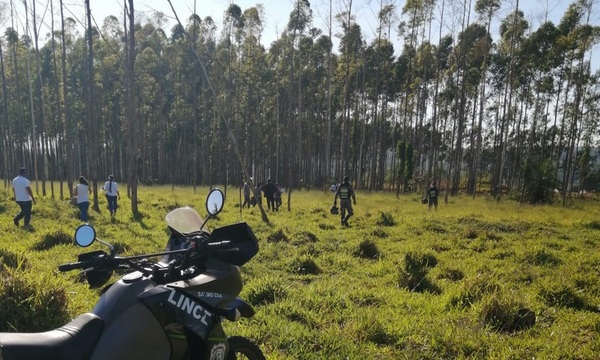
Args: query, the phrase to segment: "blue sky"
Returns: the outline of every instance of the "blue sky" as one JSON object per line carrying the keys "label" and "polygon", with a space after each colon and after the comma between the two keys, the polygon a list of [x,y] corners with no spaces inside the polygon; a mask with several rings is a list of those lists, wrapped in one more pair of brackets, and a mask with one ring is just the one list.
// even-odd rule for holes
{"label": "blue sky", "polygon": [[[294,5],[294,0],[237,0],[233,1],[244,10],[259,3],[263,4],[266,24],[261,41],[267,48],[285,28]],[[546,13],[549,20],[557,24],[570,4],[576,0],[519,0],[519,7],[524,12],[532,30],[536,30],[543,21]],[[211,15],[220,32],[222,28],[223,14],[232,0],[171,0],[180,19],[184,22],[194,11],[194,6],[201,19]],[[377,15],[381,2],[389,3],[393,2],[398,9],[397,14],[401,17],[401,10],[406,0],[352,0],[352,11],[361,26],[364,39],[369,43],[376,37]],[[122,16],[123,0],[90,0],[92,12],[99,26],[107,15]],[[173,12],[167,0],[135,0],[135,6],[138,17],[149,16],[156,11],[162,11],[168,18],[173,18]],[[329,23],[329,0],[309,0],[313,11],[313,25],[327,34]],[[84,0],[63,0],[67,10],[66,15],[78,18],[83,24],[84,14]],[[452,10],[447,7],[444,17],[443,33],[448,35],[453,29],[458,32],[457,16],[451,16]],[[496,17],[498,21],[514,10],[516,0],[503,0],[503,5]],[[44,18],[49,21],[48,0],[36,0],[38,14],[45,12]],[[350,0],[333,0],[333,14],[344,11]],[[590,23],[600,24],[600,1],[596,1],[594,12]],[[597,70],[600,66],[599,51],[596,46],[593,52],[592,69]],[[0,28],[10,25],[9,12],[4,10],[0,16]],[[397,52],[401,47],[401,41],[394,30],[391,36]],[[24,18],[23,4],[17,0],[14,6],[20,18]],[[333,35],[340,32],[334,17],[333,24]],[[434,37],[431,41],[436,42],[435,36],[439,33],[439,28],[433,30]],[[498,34],[498,22],[496,22],[492,34]],[[446,3],[460,3],[460,0],[446,1]],[[434,17],[440,18],[439,10],[435,12]],[[8,4],[9,0],[0,0],[0,3]],[[170,29],[173,24],[167,24],[164,29]],[[471,16],[471,22],[475,21],[474,11]],[[455,12],[462,13],[462,7]],[[439,25],[439,21],[434,20],[434,24]],[[47,32],[42,29],[41,34]],[[334,36],[334,43],[338,42]]]}
{"label": "blue sky", "polygon": [[[265,39],[276,39],[277,32],[281,32],[286,25],[294,4],[294,0],[238,0],[233,2],[240,6],[243,10],[261,3],[265,8],[266,27],[263,35]],[[549,19],[558,23],[565,10],[572,1],[558,0],[520,0],[519,6],[524,12],[531,25],[535,28],[542,22],[547,8]],[[181,20],[193,13],[194,5],[200,17],[211,16],[217,24],[221,25],[223,13],[232,1],[228,0],[171,0]],[[353,12],[361,26],[366,39],[373,38],[376,27],[376,17],[381,0],[353,0],[352,5]],[[123,0],[90,0],[93,14],[99,22],[108,14],[119,15],[122,11]],[[313,8],[314,26],[325,30],[329,22],[329,0],[310,0],[311,6]],[[162,11],[168,16],[172,17],[173,13],[167,0],[136,0],[135,5],[137,11],[148,14],[156,10]],[[515,0],[504,0],[503,6],[497,18],[501,18],[514,9]],[[350,0],[333,0],[333,13],[340,12]],[[398,15],[404,4],[405,0],[383,0],[387,3],[393,1],[398,9]],[[445,17],[446,28],[451,26],[448,5]],[[83,10],[83,0],[78,5],[76,0],[72,0],[74,8],[78,6]],[[595,21],[599,19],[597,12]],[[334,29],[336,24],[334,18]]]}

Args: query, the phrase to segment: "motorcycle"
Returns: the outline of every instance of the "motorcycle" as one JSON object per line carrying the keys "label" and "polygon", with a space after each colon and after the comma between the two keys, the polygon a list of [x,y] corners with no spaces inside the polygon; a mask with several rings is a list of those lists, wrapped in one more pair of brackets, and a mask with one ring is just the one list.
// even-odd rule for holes
{"label": "motorcycle", "polygon": [[220,190],[214,188],[206,199],[207,220],[203,220],[195,210],[189,207],[177,208],[165,216],[170,236],[164,252],[125,257],[117,256],[114,246],[97,238],[95,230],[90,224],[81,225],[75,232],[75,243],[83,248],[97,242],[109,247],[110,253],[100,250],[79,254],[77,262],[59,265],[59,271],[82,270],[90,287],[97,288],[103,286],[111,277],[114,271],[121,271],[125,273],[119,280],[103,289],[102,295],[92,311],[81,315],[69,323],[57,329],[40,333],[0,333],[0,360],[88,360],[182,360],[186,359],[231,360],[241,356],[253,360],[265,360],[262,350],[247,337],[226,335],[222,325],[225,320],[233,321],[252,317],[255,313],[251,305],[238,297],[242,287],[240,268],[258,252],[258,242],[250,227],[245,222],[221,227],[210,232],[204,229],[205,223],[223,210],[224,196]]}

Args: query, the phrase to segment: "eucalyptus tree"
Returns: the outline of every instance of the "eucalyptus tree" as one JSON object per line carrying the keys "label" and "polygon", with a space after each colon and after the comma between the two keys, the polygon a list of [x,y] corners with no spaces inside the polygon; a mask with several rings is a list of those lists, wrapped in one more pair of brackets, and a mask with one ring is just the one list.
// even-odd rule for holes
{"label": "eucalyptus tree", "polygon": [[[548,159],[548,134],[554,130],[548,126],[548,116],[549,106],[554,95],[554,82],[552,71],[558,64],[555,49],[559,34],[558,29],[550,22],[545,22],[524,40],[519,56],[521,65],[527,74],[527,90],[532,91],[534,95],[526,93],[526,98],[533,102],[533,108],[531,112],[531,124],[526,141],[527,146],[524,152],[524,158],[521,162],[521,167],[526,173],[532,169],[539,168],[539,164],[546,163]],[[520,183],[521,190],[521,201],[525,201],[526,197],[525,191],[527,188],[524,183]]]}
{"label": "eucalyptus tree", "polygon": [[0,112],[0,151],[2,154],[0,160],[0,175],[4,180],[5,187],[8,185],[7,180],[9,177],[9,161],[12,157],[12,150],[11,152],[12,144],[10,133],[10,128],[8,114],[8,96],[7,92],[6,79],[2,39],[0,39],[0,72],[2,83],[2,92]]}
{"label": "eucalyptus tree", "polygon": [[[10,123],[8,106],[9,96],[7,92],[7,83],[3,47],[4,49],[4,43],[2,38],[0,38],[0,75],[2,83],[2,95],[0,98],[0,154],[0,175],[4,180],[5,187],[8,186],[9,171],[10,161],[13,157],[12,148],[13,143],[11,139]],[[0,25],[4,25],[6,19],[5,17],[7,5],[5,2],[0,2]]]}
{"label": "eucalyptus tree", "polygon": [[88,90],[86,105],[87,110],[86,117],[87,122],[86,127],[89,131],[85,132],[84,148],[89,149],[89,160],[85,172],[91,180],[92,184],[93,198],[93,202],[92,209],[99,211],[97,165],[98,154],[101,149],[99,139],[96,134],[98,133],[98,125],[96,111],[96,90],[94,52],[94,30],[92,25],[91,16],[90,0],[85,0],[86,10],[86,33],[87,55],[86,69]]}
{"label": "eucalyptus tree", "polygon": [[[362,37],[360,25],[356,21],[355,17],[352,13],[352,0],[347,2],[345,10],[338,14],[336,18],[341,25],[342,31],[339,44],[340,59],[337,70],[337,76],[341,86],[343,83],[342,100],[343,106],[339,124],[341,131],[339,159],[336,174],[336,178],[340,179],[345,174],[350,174],[350,166],[351,162],[349,159],[351,152],[350,143],[351,135],[350,120],[353,108],[352,95],[356,90],[356,83],[351,80],[357,76],[362,65],[362,60],[365,46]],[[358,169],[353,169],[352,177],[357,179]],[[362,185],[362,178],[358,178],[357,188]],[[354,104],[358,104],[357,100]]]}
{"label": "eucalyptus tree", "polygon": [[[476,186],[479,170],[481,166],[480,162],[483,144],[483,120],[485,116],[485,111],[487,100],[487,92],[488,66],[490,53],[492,49],[492,43],[488,43],[488,48],[482,49],[484,56],[481,63],[481,79],[479,87],[479,97],[478,124],[475,130],[476,136],[474,147],[470,176],[468,177],[467,190],[474,197],[476,193]],[[500,8],[503,0],[477,0],[475,4],[475,11],[479,14],[488,35],[491,36],[491,27],[493,18]]]}
{"label": "eucalyptus tree", "polygon": [[137,104],[135,70],[136,47],[135,34],[135,25],[134,0],[128,0],[126,29],[126,65],[125,69],[126,79],[125,84],[127,96],[126,114],[127,172],[128,193],[131,199],[131,208],[133,216],[137,217],[139,213],[138,208],[137,190],[138,182],[138,167],[137,160],[139,152],[139,128],[137,110]]}
{"label": "eucalyptus tree", "polygon": [[[398,28],[399,35],[404,38],[404,43],[405,51],[416,52],[420,42],[424,41],[426,29],[431,19],[431,14],[436,0],[407,0],[402,9],[402,13],[407,19],[399,23]],[[403,116],[408,126],[405,126],[405,132],[402,136],[405,143],[409,140],[414,143],[418,142],[417,133],[418,124],[417,107],[420,102],[419,98],[423,89],[420,86],[420,80],[423,74],[416,69],[415,58],[412,56],[407,57],[409,71],[407,72],[406,83],[402,86],[408,91],[404,100],[404,105]]]}
{"label": "eucalyptus tree", "polygon": [[100,156],[96,165],[105,175],[112,174],[119,178],[124,178],[126,173],[124,169],[124,139],[122,131],[123,110],[125,105],[125,97],[123,83],[125,76],[125,62],[124,45],[121,41],[124,37],[124,32],[118,19],[114,16],[109,16],[103,20],[101,31],[102,40],[95,42],[95,60],[96,74],[95,78],[98,109],[96,117],[98,121],[97,137],[101,147],[99,152]]}
{"label": "eucalyptus tree", "polygon": [[516,110],[513,104],[515,100],[516,88],[518,87],[517,78],[517,53],[524,38],[525,30],[530,26],[524,18],[523,12],[519,10],[519,3],[517,0],[515,10],[502,20],[500,28],[500,41],[498,50],[498,58],[500,66],[499,70],[502,77],[501,88],[499,95],[497,107],[499,112],[496,119],[495,154],[495,158],[491,184],[491,191],[494,196],[499,195],[503,187],[507,186],[505,180],[506,172],[507,148],[509,144],[509,136],[513,129],[516,118]]}
{"label": "eucalyptus tree", "polygon": [[330,66],[336,66],[336,57],[331,53],[333,45],[330,37],[311,28],[311,37],[305,39],[302,51],[307,51],[308,58],[303,81],[305,85],[304,95],[305,99],[305,110],[307,118],[304,149],[308,152],[305,158],[305,173],[303,177],[312,185],[318,186],[331,181],[331,174],[325,169],[330,169],[331,159],[331,152],[327,150],[331,144],[332,131],[329,115],[337,110],[337,102],[330,101],[329,96],[323,96],[330,91],[336,91],[329,83]]}
{"label": "eucalyptus tree", "polygon": [[23,58],[26,67],[25,72],[26,82],[28,91],[29,115],[31,122],[30,132],[28,142],[31,146],[30,150],[30,154],[33,160],[32,161],[33,175],[35,180],[35,190],[37,194],[39,185],[37,180],[39,179],[38,148],[38,135],[37,131],[35,102],[34,95],[34,91],[32,87],[33,80],[31,80],[32,75],[31,62],[32,51],[36,56],[36,51],[31,49],[31,37],[29,34],[30,29],[28,5],[27,1],[23,1],[25,17],[24,29],[25,33],[23,42],[26,48]]}
{"label": "eucalyptus tree", "polygon": [[[391,39],[391,30],[396,21],[396,6],[392,3],[385,3],[381,2],[378,14],[378,21],[376,47],[376,71],[379,83],[376,86],[376,91],[379,95],[376,102],[381,104],[380,116],[374,116],[375,123],[379,130],[374,132],[380,141],[373,142],[373,146],[378,143],[376,164],[377,165],[375,173],[379,174],[370,183],[370,188],[374,185],[376,189],[380,190],[384,189],[386,160],[388,150],[395,149],[395,125],[390,121],[392,109],[390,109],[389,104],[395,97],[393,84],[391,83],[394,59],[394,49]],[[380,106],[376,103],[376,115]]]}
{"label": "eucalyptus tree", "polygon": [[[470,144],[471,152],[475,152],[474,135],[478,130],[473,123],[475,116],[475,106],[469,106],[469,104],[476,104],[478,89],[481,79],[482,74],[480,70],[483,65],[482,64],[491,45],[492,40],[485,28],[478,24],[470,24],[464,31],[459,34],[457,45],[455,49],[456,54],[453,58],[456,63],[455,68],[460,70],[460,76],[457,75],[456,81],[459,92],[455,104],[456,123],[455,130],[456,138],[452,159],[451,194],[455,196],[458,192],[460,184],[460,176],[462,172],[464,139],[462,138],[466,135],[469,113],[471,116],[471,133]],[[469,167],[469,172],[471,179],[475,171],[473,167]]]}
{"label": "eucalyptus tree", "polygon": [[590,25],[592,0],[579,0],[569,6],[565,16],[569,16],[577,24],[568,36],[572,40],[567,57],[572,61],[572,67],[570,72],[571,80],[574,86],[570,101],[565,103],[563,116],[566,124],[566,157],[563,170],[563,205],[571,196],[576,168],[577,151],[583,123],[584,106],[587,91],[590,81],[590,66],[585,54],[590,50],[592,45],[600,39],[598,27]]}
{"label": "eucalyptus tree", "polygon": [[[243,158],[244,164],[239,165],[249,168],[255,168],[261,159],[267,159],[269,163],[274,164],[276,170],[279,164],[278,151],[274,150],[272,142],[277,137],[274,110],[276,106],[274,102],[275,96],[266,96],[269,88],[268,86],[262,86],[262,82],[270,78],[268,67],[264,66],[265,62],[265,50],[260,41],[264,25],[264,11],[262,6],[247,8],[243,13],[245,23],[242,34],[242,40],[238,57],[240,62],[239,101],[241,122],[238,127],[237,135],[243,139]],[[242,184],[243,177],[241,169],[237,166],[234,172],[236,183]],[[278,181],[279,172],[275,170],[273,178]]]}
{"label": "eucalyptus tree", "polygon": [[32,165],[30,148],[26,147],[28,130],[25,120],[26,110],[23,104],[27,104],[28,97],[22,86],[24,82],[22,73],[26,73],[25,62],[21,58],[27,50],[22,42],[19,38],[19,34],[12,26],[5,29],[5,36],[7,47],[6,57],[11,60],[6,63],[5,72],[6,79],[4,92],[11,98],[7,102],[8,134],[13,134],[9,141],[16,145],[14,151],[13,162],[12,166],[17,167],[23,165],[27,166]]}
{"label": "eucalyptus tree", "polygon": [[[365,49],[365,93],[369,102],[370,113],[358,114],[361,118],[364,125],[362,132],[369,129],[370,137],[369,146],[365,150],[369,155],[365,158],[369,159],[368,164],[359,163],[354,165],[359,169],[367,165],[369,172],[367,177],[369,190],[380,190],[384,188],[385,168],[387,150],[394,147],[391,136],[391,122],[389,121],[388,106],[391,97],[388,79],[390,78],[394,57],[394,51],[393,44],[385,38],[380,37]],[[363,154],[362,147],[357,153]],[[360,161],[364,160],[361,155]]]}
{"label": "eucalyptus tree", "polygon": [[[48,133],[48,129],[46,114],[46,106],[43,88],[43,82],[41,66],[39,43],[38,15],[36,11],[36,2],[32,0],[32,22],[33,38],[35,65],[35,73],[37,74],[37,78],[35,82],[36,86],[35,90],[39,98],[34,100],[32,95],[32,101],[37,104],[38,109],[41,120],[39,127],[40,130],[39,135],[40,136],[39,143],[41,145],[40,160],[40,165],[42,170],[38,174],[36,160],[36,172],[41,180],[42,191],[42,195],[46,197],[46,183],[47,173],[46,158],[49,146],[47,137]],[[27,0],[24,1],[26,16],[28,18],[28,11]],[[37,151],[37,146],[34,146],[34,151]],[[38,140],[33,139],[37,144]],[[26,32],[30,32],[28,28]],[[38,127],[37,123],[34,127]],[[33,133],[35,137],[35,129]],[[36,155],[34,155],[34,159],[36,159]],[[52,196],[54,196],[53,191],[52,192]]]}
{"label": "eucalyptus tree", "polygon": [[[308,0],[296,0],[293,9],[290,13],[286,31],[291,36],[291,68],[290,77],[288,123],[287,133],[294,136],[289,138],[290,156],[286,157],[291,162],[288,166],[288,184],[289,188],[295,187],[299,185],[298,180],[301,175],[301,168],[304,161],[302,152],[303,136],[303,125],[305,121],[305,115],[303,107],[302,88],[302,81],[304,65],[300,50],[305,31],[309,28],[313,17],[311,8]],[[291,195],[291,191],[288,191],[288,205]]]}

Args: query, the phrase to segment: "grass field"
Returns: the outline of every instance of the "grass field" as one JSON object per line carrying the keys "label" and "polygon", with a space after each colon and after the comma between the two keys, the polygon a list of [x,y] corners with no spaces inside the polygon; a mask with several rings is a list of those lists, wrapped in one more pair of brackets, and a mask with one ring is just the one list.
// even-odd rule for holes
{"label": "grass field", "polygon": [[[357,203],[350,228],[341,227],[338,217],[328,213],[334,196],[328,191],[293,191],[290,212],[286,193],[281,211],[268,214],[270,225],[262,221],[258,208],[239,210],[240,189],[228,187],[224,212],[208,225],[212,228],[240,221],[249,222],[260,241],[260,253],[242,269],[245,285],[241,296],[253,304],[258,314],[253,319],[226,324],[227,333],[247,336],[258,342],[269,359],[599,359],[600,351],[600,203],[582,200],[567,208],[559,206],[523,206],[508,200],[497,202],[487,197],[457,197],[441,202],[438,210],[430,212],[417,195],[357,192]],[[39,331],[55,327],[92,308],[98,298],[99,290],[89,290],[76,272],[64,274],[55,270],[60,263],[72,262],[82,250],[72,245],[73,230],[79,225],[78,210],[66,201],[37,197],[32,222],[33,232],[14,227],[12,218],[18,209],[8,188],[0,191],[0,255],[4,264],[0,298],[0,330]],[[202,215],[208,188],[193,189],[164,187],[143,187],[139,189],[141,219],[133,220],[124,195],[115,221],[110,220],[104,197],[100,199],[101,212],[90,211],[90,220],[101,239],[117,245],[126,254],[139,254],[163,250],[167,237],[164,215],[178,206],[193,205]]]}

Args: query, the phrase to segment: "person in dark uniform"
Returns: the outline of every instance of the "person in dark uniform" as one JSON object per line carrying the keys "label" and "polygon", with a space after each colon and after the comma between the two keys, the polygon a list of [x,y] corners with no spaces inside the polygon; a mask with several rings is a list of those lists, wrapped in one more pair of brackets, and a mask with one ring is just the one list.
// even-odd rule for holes
{"label": "person in dark uniform", "polygon": [[349,226],[348,220],[353,214],[352,201],[356,206],[356,200],[354,191],[349,181],[349,177],[345,176],[342,183],[340,183],[337,187],[334,198],[334,206],[337,206],[337,200],[339,196],[340,202],[340,206],[341,224],[345,226]]}
{"label": "person in dark uniform", "polygon": [[428,206],[429,212],[433,206],[434,206],[436,211],[438,206],[438,201],[439,191],[436,185],[436,181],[432,181],[430,186],[428,189],[427,195],[429,202],[428,201]]}

